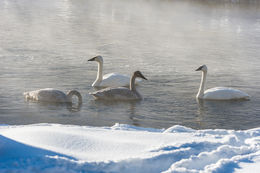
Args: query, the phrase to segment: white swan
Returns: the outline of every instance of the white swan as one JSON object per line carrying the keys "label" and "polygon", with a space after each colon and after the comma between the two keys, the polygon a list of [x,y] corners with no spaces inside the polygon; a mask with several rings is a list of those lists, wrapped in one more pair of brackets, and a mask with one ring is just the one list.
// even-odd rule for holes
{"label": "white swan", "polygon": [[124,87],[112,88],[106,88],[89,94],[92,95],[95,99],[110,100],[141,100],[142,98],[142,97],[136,89],[135,86],[135,79],[138,77],[147,80],[142,74],[140,71],[135,71],[132,76],[130,80],[130,89]]}
{"label": "white swan", "polygon": [[103,76],[103,60],[102,56],[97,56],[87,60],[90,61],[94,61],[98,62],[98,68],[97,77],[95,81],[93,82],[92,87],[116,87],[129,86],[130,77],[126,75],[123,75],[115,73],[110,73]]}
{"label": "white swan", "polygon": [[203,65],[196,69],[196,71],[202,71],[202,76],[200,86],[198,93],[196,97],[198,99],[217,100],[229,100],[244,99],[248,100],[250,96],[247,94],[239,90],[230,88],[222,87],[217,87],[209,89],[205,91],[204,92],[205,82],[206,84],[207,66],[205,65]]}
{"label": "white swan", "polygon": [[66,94],[61,91],[55,89],[49,88],[44,88],[46,89],[41,89],[33,91],[25,92],[23,93],[27,101],[28,100],[39,101],[43,102],[47,102],[64,103],[72,103],[72,96],[74,95],[78,97],[78,103],[81,104],[82,102],[82,98],[81,94],[77,91],[76,90],[72,90],[70,91]]}

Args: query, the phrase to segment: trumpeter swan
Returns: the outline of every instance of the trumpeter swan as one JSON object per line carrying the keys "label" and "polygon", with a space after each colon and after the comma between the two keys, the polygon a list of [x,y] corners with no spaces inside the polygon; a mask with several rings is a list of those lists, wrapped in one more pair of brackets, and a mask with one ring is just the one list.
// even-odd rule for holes
{"label": "trumpeter swan", "polygon": [[202,71],[202,76],[199,90],[196,97],[198,99],[217,100],[229,100],[242,99],[246,99],[248,100],[250,96],[247,94],[239,90],[230,88],[222,87],[217,87],[209,89],[205,91],[204,92],[205,82],[206,84],[207,66],[205,65],[203,65],[196,69],[196,71]]}
{"label": "trumpeter swan", "polygon": [[116,87],[129,86],[130,77],[126,75],[123,75],[115,73],[110,73],[103,76],[103,60],[102,56],[96,56],[92,58],[87,61],[94,61],[98,62],[98,68],[97,77],[95,81],[93,82],[92,87]]}
{"label": "trumpeter swan", "polygon": [[27,100],[31,100],[36,101],[47,102],[64,103],[72,103],[72,99],[73,95],[77,96],[78,98],[78,103],[81,104],[82,102],[82,97],[80,93],[78,91],[74,90],[69,91],[67,94],[63,93],[62,91],[50,88],[44,88],[46,89],[41,89],[33,91],[25,92],[24,91],[24,95],[26,99]]}
{"label": "trumpeter swan", "polygon": [[132,76],[130,80],[130,87],[129,89],[124,87],[112,88],[107,88],[91,93],[90,93],[95,99],[110,100],[141,100],[142,98],[142,97],[136,89],[135,86],[135,79],[138,77],[147,80],[142,74],[140,71],[135,71]]}

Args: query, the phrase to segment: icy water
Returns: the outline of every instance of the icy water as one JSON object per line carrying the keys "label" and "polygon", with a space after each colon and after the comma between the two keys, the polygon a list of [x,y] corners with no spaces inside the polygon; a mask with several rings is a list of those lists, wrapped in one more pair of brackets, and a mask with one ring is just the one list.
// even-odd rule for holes
{"label": "icy water", "polygon": [[[8,0],[0,0],[0,124],[56,123],[99,126],[110,126],[118,122],[128,124],[145,127],[164,128],[178,124],[198,129],[213,128],[238,129],[248,129],[260,126],[260,1],[235,1],[191,0],[173,1],[156,0],[149,1],[141,0]],[[93,91],[91,84],[96,79],[97,63],[86,61],[96,55],[102,55],[104,59],[104,73],[117,72],[130,75],[134,70],[140,70],[150,80],[142,82],[138,89],[145,99],[139,102],[103,102],[95,101],[88,93]],[[207,64],[209,70],[206,87],[225,86],[242,90],[252,96],[250,101],[239,101],[225,102],[207,101],[203,103],[197,103],[195,97],[199,87],[201,73],[193,71],[202,64]],[[64,105],[29,103],[24,100],[22,92],[48,87],[59,89],[65,92],[71,89],[77,89],[83,96],[83,105],[78,109],[72,109]]]}

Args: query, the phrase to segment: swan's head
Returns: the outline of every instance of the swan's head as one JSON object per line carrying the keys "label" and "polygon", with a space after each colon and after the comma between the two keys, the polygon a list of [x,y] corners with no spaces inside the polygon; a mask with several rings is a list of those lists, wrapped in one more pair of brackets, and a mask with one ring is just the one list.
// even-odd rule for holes
{"label": "swan's head", "polygon": [[196,71],[200,71],[207,72],[207,66],[205,65],[200,66],[198,69],[194,70]]}
{"label": "swan's head", "polygon": [[147,80],[140,71],[135,71],[134,74],[135,77],[137,77]]}
{"label": "swan's head", "polygon": [[82,97],[80,93],[78,91],[74,90],[71,90],[67,92],[67,97],[69,102],[73,102],[72,101],[73,94],[74,95],[78,97],[78,104],[82,104]]}
{"label": "swan's head", "polygon": [[92,61],[103,62],[103,60],[102,56],[98,55],[100,56],[96,56],[88,60],[88,61]]}

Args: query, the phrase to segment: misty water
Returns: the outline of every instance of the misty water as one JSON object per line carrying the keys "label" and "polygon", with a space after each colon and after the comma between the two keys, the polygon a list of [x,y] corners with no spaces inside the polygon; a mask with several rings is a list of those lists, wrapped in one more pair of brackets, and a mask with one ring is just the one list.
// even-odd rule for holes
{"label": "misty water", "polygon": [[[259,1],[186,0],[94,0],[1,0],[0,5],[0,124],[54,123],[99,126],[110,126],[116,123],[122,123],[145,127],[166,128],[177,124],[198,129],[213,128],[238,129],[248,129],[260,126],[260,5]],[[96,77],[98,63],[86,61],[96,55],[102,55],[104,59],[104,73],[116,72],[129,75],[136,70],[140,70],[148,80],[141,83],[137,88],[145,99],[138,102],[107,102],[95,101],[88,93],[94,91],[91,85]],[[206,101],[198,104],[195,98],[198,91],[201,73],[194,70],[203,64],[208,66],[207,88],[223,86],[239,89],[251,95],[251,101]],[[66,105],[26,102],[23,96],[23,92],[41,88],[55,88],[66,92],[71,89],[77,89],[83,95],[83,105],[77,109],[72,109]]]}

